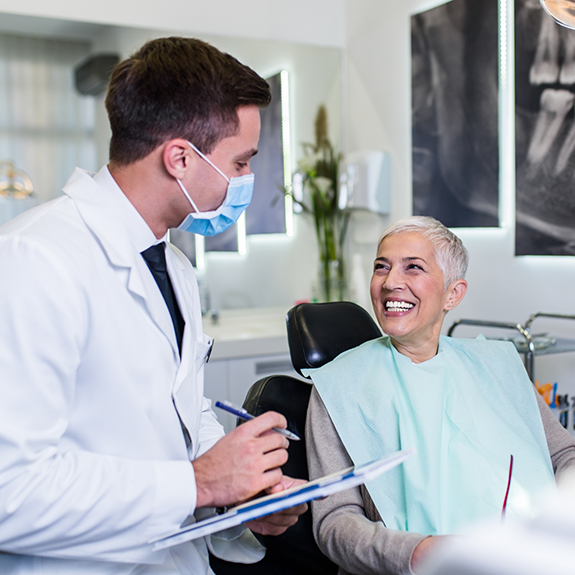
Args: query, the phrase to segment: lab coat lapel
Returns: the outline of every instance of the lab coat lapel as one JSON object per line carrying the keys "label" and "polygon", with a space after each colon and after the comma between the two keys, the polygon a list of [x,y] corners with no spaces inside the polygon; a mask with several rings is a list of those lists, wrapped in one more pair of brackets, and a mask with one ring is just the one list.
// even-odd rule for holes
{"label": "lab coat lapel", "polygon": [[203,366],[205,355],[204,348],[208,347],[203,341],[203,333],[201,329],[201,319],[192,316],[194,299],[198,297],[191,271],[187,273],[184,264],[171,249],[167,249],[167,264],[173,286],[185,323],[180,364],[177,371],[172,393],[174,398],[174,402],[181,421],[188,431],[191,438],[190,453],[194,453],[197,449],[197,430],[199,429],[202,409],[203,386],[198,383],[202,381],[200,370]]}
{"label": "lab coat lapel", "polygon": [[128,269],[127,288],[138,301],[142,303],[156,325],[168,339],[176,358],[180,357],[171,316],[161,293],[143,258],[136,251],[119,215],[110,206],[104,194],[89,172],[76,168],[62,191],[73,199],[82,218],[86,224],[97,237],[112,266]]}
{"label": "lab coat lapel", "polygon": [[195,318],[192,317],[190,308],[183,303],[192,301],[192,287],[185,276],[183,263],[176,257],[174,257],[169,248],[166,253],[166,258],[168,270],[179,307],[185,322],[182,344],[182,348],[180,362],[174,385],[173,393],[175,394],[188,374],[195,372],[195,355],[196,331]]}

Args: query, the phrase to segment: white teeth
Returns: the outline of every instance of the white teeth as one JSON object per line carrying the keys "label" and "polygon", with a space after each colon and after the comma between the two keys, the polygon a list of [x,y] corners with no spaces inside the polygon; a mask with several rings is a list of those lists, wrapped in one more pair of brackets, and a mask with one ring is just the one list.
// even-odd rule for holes
{"label": "white teeth", "polygon": [[400,301],[385,301],[385,307],[387,311],[405,311],[410,309],[414,307],[414,304],[408,302]]}

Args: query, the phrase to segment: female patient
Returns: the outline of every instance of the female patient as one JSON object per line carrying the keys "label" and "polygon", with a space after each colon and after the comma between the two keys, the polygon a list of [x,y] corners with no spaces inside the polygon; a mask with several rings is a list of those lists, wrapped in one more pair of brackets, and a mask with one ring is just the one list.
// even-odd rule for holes
{"label": "female patient", "polygon": [[[308,462],[312,479],[404,448],[417,447],[417,453],[402,465],[369,484],[312,503],[314,533],[321,550],[340,566],[339,574],[396,574],[417,572],[418,564],[443,535],[457,533],[473,521],[501,517],[513,454],[513,470],[505,514],[519,516],[529,514],[539,493],[575,462],[575,442],[561,426],[533,388],[513,343],[449,338],[440,335],[445,314],[460,303],[468,289],[464,278],[469,257],[460,240],[439,222],[427,217],[410,217],[391,226],[380,240],[371,283],[371,297],[376,317],[386,337],[373,340],[343,354],[311,375],[315,385],[308,412],[307,431]],[[502,297],[502,285],[494,287],[494,296]]]}

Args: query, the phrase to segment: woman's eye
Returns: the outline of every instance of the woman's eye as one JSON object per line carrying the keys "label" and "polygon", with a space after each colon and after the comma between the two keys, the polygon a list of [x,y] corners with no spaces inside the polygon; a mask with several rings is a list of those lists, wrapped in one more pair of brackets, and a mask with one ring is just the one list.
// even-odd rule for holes
{"label": "woman's eye", "polygon": [[241,170],[242,170],[248,166],[247,162],[238,162],[237,165],[238,169]]}
{"label": "woman's eye", "polygon": [[412,263],[408,265],[408,269],[413,269],[422,270],[424,269],[420,266]]}

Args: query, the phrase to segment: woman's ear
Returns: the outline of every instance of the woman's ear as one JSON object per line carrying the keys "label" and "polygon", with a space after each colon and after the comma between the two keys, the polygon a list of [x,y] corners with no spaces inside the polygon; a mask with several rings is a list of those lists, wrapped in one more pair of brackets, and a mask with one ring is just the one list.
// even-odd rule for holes
{"label": "woman's ear", "polygon": [[450,285],[447,290],[447,295],[446,302],[444,308],[445,311],[449,311],[457,307],[462,300],[466,293],[468,285],[464,279],[459,279]]}
{"label": "woman's ear", "polygon": [[162,157],[165,168],[169,174],[173,177],[181,180],[184,176],[189,168],[191,163],[191,149],[185,140],[179,138],[167,141],[164,145],[164,148],[162,153]]}

